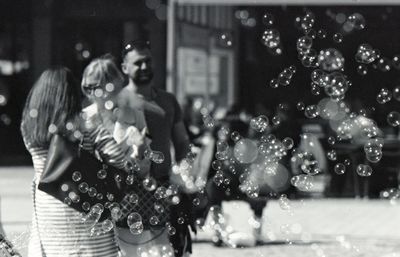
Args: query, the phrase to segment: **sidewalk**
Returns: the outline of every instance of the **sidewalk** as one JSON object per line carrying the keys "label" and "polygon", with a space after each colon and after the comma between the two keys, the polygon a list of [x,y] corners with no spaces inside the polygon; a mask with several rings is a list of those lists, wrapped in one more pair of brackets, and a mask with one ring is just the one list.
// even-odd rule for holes
{"label": "sidewalk", "polygon": [[[239,249],[217,248],[210,243],[212,235],[211,230],[201,231],[194,238],[194,257],[207,256],[227,256],[231,257],[242,256],[250,257],[254,256],[263,257],[287,256],[306,257],[317,256],[336,257],[384,257],[400,257],[400,202],[396,205],[390,205],[388,201],[377,200],[330,199],[309,199],[303,200],[290,201],[291,210],[281,210],[278,201],[270,201],[264,212],[263,235],[266,241],[263,245],[251,248]],[[33,177],[33,169],[29,167],[10,167],[8,168],[0,168],[0,221],[8,238],[15,241],[22,249],[25,243],[26,233],[29,229],[32,211],[30,191],[30,184]],[[231,226],[236,230],[251,233],[251,229],[248,221],[251,216],[251,211],[247,203],[234,201],[223,204],[223,208]]]}

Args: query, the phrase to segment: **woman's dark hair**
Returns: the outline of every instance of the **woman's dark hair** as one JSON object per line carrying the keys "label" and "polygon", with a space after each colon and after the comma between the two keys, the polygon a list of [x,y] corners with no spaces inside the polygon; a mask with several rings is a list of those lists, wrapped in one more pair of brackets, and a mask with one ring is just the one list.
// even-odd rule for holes
{"label": "woman's dark hair", "polygon": [[66,125],[69,121],[74,123],[82,108],[82,97],[79,84],[70,70],[64,67],[58,67],[45,70],[36,82],[28,95],[22,116],[21,129],[23,138],[26,144],[32,147],[44,147],[48,146],[52,135],[56,130],[59,134],[67,132]]}

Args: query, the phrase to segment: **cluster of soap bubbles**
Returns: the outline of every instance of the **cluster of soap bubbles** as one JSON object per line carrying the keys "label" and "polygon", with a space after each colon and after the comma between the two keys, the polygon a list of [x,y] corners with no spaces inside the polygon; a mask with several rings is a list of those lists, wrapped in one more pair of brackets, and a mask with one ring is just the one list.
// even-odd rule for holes
{"label": "cluster of soap bubbles", "polygon": [[306,35],[301,37],[297,40],[296,46],[298,54],[298,57],[304,67],[316,67],[320,64],[318,64],[317,55],[318,55],[316,50],[312,48],[313,42],[313,38],[310,36]]}
{"label": "cluster of soap bubbles", "polygon": [[289,67],[284,69],[283,71],[279,73],[278,78],[270,80],[270,87],[273,88],[277,88],[281,85],[282,86],[288,86],[290,83],[293,76],[296,71],[296,67],[292,65],[292,66]]}
{"label": "cluster of soap bubbles", "polygon": [[261,43],[267,47],[269,53],[273,55],[281,55],[282,53],[282,48],[280,35],[279,31],[273,28],[274,22],[274,17],[273,15],[269,13],[265,13],[262,18],[262,22],[266,27],[266,28],[263,33],[261,39]]}
{"label": "cluster of soap bubbles", "polygon": [[320,69],[315,69],[311,74],[311,79],[313,84],[320,87],[324,89],[326,95],[329,96],[332,100],[337,102],[345,98],[345,94],[351,85],[351,83],[346,76],[342,73],[337,71],[330,73],[324,71]]}
{"label": "cluster of soap bubbles", "polygon": [[250,124],[249,124],[252,129],[258,132],[263,132],[267,130],[269,126],[269,122],[268,117],[264,115],[260,115],[260,116],[255,117],[250,120]]}
{"label": "cluster of soap bubbles", "polygon": [[346,20],[343,24],[342,29],[345,33],[350,33],[354,31],[362,30],[366,28],[366,21],[364,17],[359,13],[354,13],[350,15],[349,15]]}
{"label": "cluster of soap bubbles", "polygon": [[303,31],[304,34],[310,33],[310,32],[314,25],[315,21],[315,15],[311,12],[307,12],[304,16],[300,17],[296,17],[295,22],[295,27]]}

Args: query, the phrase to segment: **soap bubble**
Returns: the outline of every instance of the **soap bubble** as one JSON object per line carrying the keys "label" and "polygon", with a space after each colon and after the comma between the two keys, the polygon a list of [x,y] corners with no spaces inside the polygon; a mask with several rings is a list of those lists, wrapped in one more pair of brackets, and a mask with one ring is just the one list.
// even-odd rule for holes
{"label": "soap bubble", "polygon": [[394,127],[396,127],[400,125],[400,113],[396,111],[394,111],[390,112],[387,116],[387,120],[388,124]]}
{"label": "soap bubble", "polygon": [[388,58],[384,57],[383,57],[379,59],[378,58],[377,67],[378,69],[383,72],[387,72],[391,70],[391,62]]}
{"label": "soap bubble", "polygon": [[312,46],[313,42],[312,38],[311,38],[307,36],[302,36],[304,37],[300,37],[297,41],[297,50],[301,53],[307,53],[310,49]]}
{"label": "soap bubble", "polygon": [[315,21],[315,15],[311,12],[307,12],[303,18],[301,20],[300,24],[302,29],[306,32],[310,30],[314,25]]}
{"label": "soap bubble", "polygon": [[287,195],[283,194],[279,197],[278,203],[279,201],[279,205],[282,210],[289,210],[291,209],[291,205],[290,201],[287,197]]}
{"label": "soap bubble", "polygon": [[333,41],[336,43],[342,43],[343,39],[343,35],[339,33],[335,33],[333,36]]}
{"label": "soap bubble", "polygon": [[368,73],[368,69],[366,65],[362,64],[361,64],[357,66],[357,73],[363,76],[364,76]]}
{"label": "soap bubble", "polygon": [[319,64],[318,63],[317,57],[318,55],[316,50],[311,48],[308,52],[303,52],[299,53],[299,58],[301,62],[304,67],[318,67]]}
{"label": "soap bubble", "polygon": [[139,200],[139,199],[138,195],[134,193],[130,193],[128,196],[128,201],[132,204],[137,204]]}
{"label": "soap bubble", "polygon": [[294,142],[292,138],[288,137],[287,137],[282,140],[282,144],[283,144],[286,150],[289,150],[293,148],[294,144]]}
{"label": "soap bubble", "polygon": [[279,84],[278,79],[272,79],[269,84],[271,88],[278,88],[279,86]]}
{"label": "soap bubble", "polygon": [[204,125],[208,128],[213,128],[215,125],[215,120],[208,114],[204,114],[206,115],[202,115],[204,116],[202,117]]}
{"label": "soap bubble", "polygon": [[134,235],[138,235],[142,233],[144,229],[144,227],[142,221],[137,221],[139,222],[136,222],[132,224],[130,225],[132,226],[129,226],[130,233]]}
{"label": "soap bubble", "polygon": [[157,187],[157,183],[155,179],[151,177],[148,177],[144,179],[142,183],[144,188],[148,191],[154,191]]}
{"label": "soap bubble", "polygon": [[235,144],[234,149],[234,155],[237,160],[241,163],[250,163],[254,161],[257,157],[258,153],[258,149],[257,144],[253,141],[249,139],[241,139]]}
{"label": "soap bubble", "polygon": [[320,87],[315,83],[313,81],[311,84],[311,94],[316,95],[316,96],[320,95],[321,91]]}
{"label": "soap bubble", "polygon": [[100,179],[105,179],[107,176],[107,171],[104,169],[102,169],[97,172],[97,177]]}
{"label": "soap bubble", "polygon": [[262,43],[269,48],[275,48],[279,46],[280,44],[280,34],[278,30],[274,29],[268,29],[264,31],[262,38]]}
{"label": "soap bubble", "polygon": [[334,172],[339,175],[344,174],[346,170],[346,168],[344,164],[342,163],[337,163],[334,167]]}
{"label": "soap bubble", "polygon": [[317,106],[315,105],[310,105],[306,107],[304,113],[307,118],[316,118],[319,114],[319,110]]}
{"label": "soap bubble", "polygon": [[75,182],[79,182],[82,178],[82,176],[80,172],[78,171],[74,171],[76,172],[73,172],[72,176],[72,180]]}
{"label": "soap bubble", "polygon": [[269,27],[273,25],[274,25],[274,19],[273,15],[269,13],[265,13],[262,18],[262,22],[265,26]]}
{"label": "soap bubble", "polygon": [[260,116],[252,118],[250,122],[250,127],[256,131],[258,132],[262,132],[266,131],[269,125],[268,124],[268,117],[267,117],[264,115],[260,115]]}
{"label": "soap bubble", "polygon": [[155,163],[160,164],[164,162],[165,158],[163,153],[159,151],[152,151],[153,155],[152,153],[152,157],[151,160]]}
{"label": "soap bubble", "polygon": [[241,135],[238,133],[240,132],[234,131],[231,133],[231,139],[235,142],[239,141],[241,139]]}
{"label": "soap bubble", "polygon": [[360,14],[358,13],[354,13],[348,17],[347,21],[350,25],[353,28],[357,30],[361,30],[365,28],[366,26],[366,21],[364,17]]}
{"label": "soap bubble", "polygon": [[398,86],[394,88],[393,91],[393,98],[398,101],[400,101],[400,86]]}
{"label": "soap bubble", "polygon": [[384,104],[390,101],[392,97],[392,93],[386,88],[382,88],[378,94],[376,99],[378,103],[383,104]]}
{"label": "soap bubble", "polygon": [[303,102],[299,102],[296,104],[296,108],[300,111],[303,111],[305,108],[305,104]]}
{"label": "soap bubble", "polygon": [[112,230],[114,226],[111,220],[107,219],[105,220],[101,223],[101,229],[103,233],[104,233],[108,232]]}
{"label": "soap bubble", "polygon": [[400,55],[395,55],[392,59],[392,65],[395,69],[400,70]]}
{"label": "soap bubble", "polygon": [[274,116],[272,119],[272,123],[277,126],[281,123],[281,118],[278,116]]}
{"label": "soap bubble", "polygon": [[327,35],[327,34],[326,30],[322,29],[321,29],[317,31],[317,37],[321,39],[325,39]]}
{"label": "soap bubble", "polygon": [[285,86],[289,85],[292,77],[294,73],[290,70],[292,69],[286,68],[278,75],[278,83],[281,85]]}
{"label": "soap bubble", "polygon": [[324,87],[326,82],[326,75],[327,75],[324,71],[320,69],[315,69],[311,74],[311,80],[316,84],[321,87]]}
{"label": "soap bubble", "polygon": [[364,164],[359,164],[356,169],[357,174],[364,177],[371,176],[373,171],[372,172],[372,168],[368,165]]}
{"label": "soap bubble", "polygon": [[84,193],[88,192],[89,188],[89,185],[85,182],[83,182],[78,185],[78,190],[83,193]]}
{"label": "soap bubble", "polygon": [[151,217],[150,217],[149,221],[150,225],[154,226],[158,225],[160,221],[159,220],[157,216],[153,216]]}
{"label": "soap bubble", "polygon": [[138,222],[142,222],[142,218],[140,214],[136,212],[133,212],[129,214],[127,218],[127,224],[129,227],[135,223]]}
{"label": "soap bubble", "polygon": [[335,150],[330,150],[329,152],[328,150],[327,156],[329,160],[334,161],[337,159],[337,154]]}
{"label": "soap bubble", "polygon": [[377,52],[373,49],[371,45],[367,44],[361,44],[358,48],[357,52],[355,56],[355,60],[360,63],[368,64],[374,62],[377,57]]}
{"label": "soap bubble", "polygon": [[319,53],[318,58],[319,67],[327,71],[332,71],[341,69],[345,66],[344,65],[345,60],[341,53],[336,49],[332,48],[331,48],[324,50],[320,51],[320,55]]}

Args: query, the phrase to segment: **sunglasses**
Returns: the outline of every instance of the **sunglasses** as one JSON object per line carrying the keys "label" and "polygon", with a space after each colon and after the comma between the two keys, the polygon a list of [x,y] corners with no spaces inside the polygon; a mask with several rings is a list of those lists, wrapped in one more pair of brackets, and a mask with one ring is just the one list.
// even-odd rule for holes
{"label": "sunglasses", "polygon": [[100,88],[101,88],[101,87],[100,83],[96,83],[98,84],[87,84],[82,86],[83,91],[88,95],[93,95],[96,90]]}

